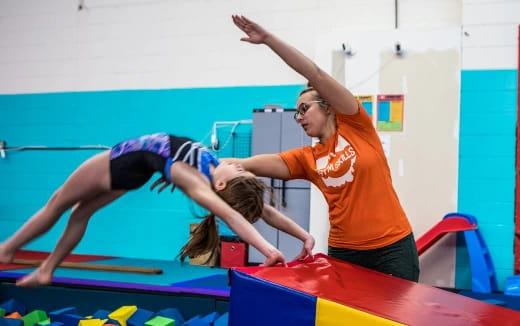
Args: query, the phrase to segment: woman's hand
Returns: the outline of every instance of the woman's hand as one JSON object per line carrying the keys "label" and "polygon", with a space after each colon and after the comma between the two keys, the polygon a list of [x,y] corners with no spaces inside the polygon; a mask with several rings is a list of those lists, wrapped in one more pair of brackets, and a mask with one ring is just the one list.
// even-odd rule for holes
{"label": "woman's hand", "polygon": [[259,44],[264,43],[265,39],[270,35],[266,30],[256,23],[250,20],[243,16],[236,15],[232,15],[233,22],[236,26],[249,36],[241,38],[241,41],[250,42],[248,43]]}

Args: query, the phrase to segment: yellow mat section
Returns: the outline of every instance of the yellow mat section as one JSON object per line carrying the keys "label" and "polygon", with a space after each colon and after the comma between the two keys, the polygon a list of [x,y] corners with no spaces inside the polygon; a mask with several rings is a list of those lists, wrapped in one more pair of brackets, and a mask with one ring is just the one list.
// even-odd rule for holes
{"label": "yellow mat section", "polygon": [[317,298],[316,311],[316,326],[334,326],[357,325],[405,325],[400,323],[377,316],[358,310],[324,299]]}

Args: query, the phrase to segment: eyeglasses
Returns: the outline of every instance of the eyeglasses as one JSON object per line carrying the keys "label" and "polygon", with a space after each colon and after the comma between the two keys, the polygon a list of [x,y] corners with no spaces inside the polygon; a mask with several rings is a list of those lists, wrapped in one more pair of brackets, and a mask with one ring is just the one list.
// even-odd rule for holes
{"label": "eyeglasses", "polygon": [[324,103],[323,100],[313,100],[315,101],[303,102],[301,103],[296,111],[294,115],[294,119],[297,120],[300,115],[303,117],[307,111],[311,108],[313,102],[314,103]]}

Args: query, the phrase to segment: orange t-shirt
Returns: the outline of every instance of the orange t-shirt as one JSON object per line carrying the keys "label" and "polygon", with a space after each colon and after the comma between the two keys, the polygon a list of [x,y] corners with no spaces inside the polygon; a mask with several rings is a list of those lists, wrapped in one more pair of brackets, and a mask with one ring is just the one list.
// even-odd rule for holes
{"label": "orange t-shirt", "polygon": [[329,206],[330,229],[328,243],[334,247],[362,250],[380,248],[395,242],[411,233],[411,227],[392,184],[390,170],[379,138],[370,118],[360,103],[359,112],[353,115],[336,114],[337,132],[327,140],[327,145],[318,144],[290,150],[279,154],[288,166],[291,179],[307,179],[321,190]]}

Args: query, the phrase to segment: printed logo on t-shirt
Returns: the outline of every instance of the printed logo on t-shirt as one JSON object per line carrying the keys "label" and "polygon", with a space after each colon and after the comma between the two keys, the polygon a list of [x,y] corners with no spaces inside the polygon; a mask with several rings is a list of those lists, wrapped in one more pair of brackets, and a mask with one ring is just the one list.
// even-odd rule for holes
{"label": "printed logo on t-shirt", "polygon": [[316,160],[317,173],[322,179],[326,186],[331,187],[337,187],[341,186],[347,182],[352,182],[354,179],[354,166],[356,159],[356,154],[354,149],[346,139],[339,135],[338,138],[334,153],[330,153],[326,156],[320,158]]}

